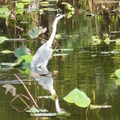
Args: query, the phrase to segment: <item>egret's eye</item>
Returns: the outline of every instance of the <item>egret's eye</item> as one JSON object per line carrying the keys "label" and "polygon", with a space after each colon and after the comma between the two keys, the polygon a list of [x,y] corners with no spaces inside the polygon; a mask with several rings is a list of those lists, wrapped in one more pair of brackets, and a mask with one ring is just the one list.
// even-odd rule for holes
{"label": "egret's eye", "polygon": [[55,19],[61,16],[61,14],[57,14],[55,17]]}

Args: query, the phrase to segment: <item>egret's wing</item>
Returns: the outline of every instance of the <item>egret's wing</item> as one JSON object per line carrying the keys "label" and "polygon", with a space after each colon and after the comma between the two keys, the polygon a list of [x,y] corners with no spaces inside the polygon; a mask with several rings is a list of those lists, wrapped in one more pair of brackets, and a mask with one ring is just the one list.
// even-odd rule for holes
{"label": "egret's wing", "polygon": [[43,45],[38,49],[33,57],[32,61],[30,66],[33,67],[38,67],[42,66],[46,67],[46,66],[48,62],[51,57],[52,53],[52,49],[47,47],[47,45],[45,44]]}

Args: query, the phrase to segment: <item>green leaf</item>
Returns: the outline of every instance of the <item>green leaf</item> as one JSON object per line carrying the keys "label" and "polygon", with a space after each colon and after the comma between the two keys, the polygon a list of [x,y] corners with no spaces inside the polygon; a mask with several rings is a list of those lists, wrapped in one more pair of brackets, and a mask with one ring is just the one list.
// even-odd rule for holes
{"label": "green leaf", "polygon": [[26,55],[30,55],[31,53],[30,54],[30,49],[25,47],[21,47],[17,48],[14,52],[14,55],[18,58],[21,56]]}
{"label": "green leaf", "polygon": [[120,38],[117,38],[116,41],[115,45],[116,43],[116,45],[120,45]]}
{"label": "green leaf", "polygon": [[4,36],[0,36],[0,43],[1,45],[4,41],[8,40],[8,38]]}
{"label": "green leaf", "polygon": [[41,6],[49,6],[49,2],[47,1],[43,2],[39,2]]}
{"label": "green leaf", "polygon": [[14,63],[1,63],[1,67],[3,68],[16,67],[20,66],[22,63],[22,59],[21,61]]}
{"label": "green leaf", "polygon": [[66,2],[63,2],[61,3],[66,5],[66,9],[71,10],[69,11],[74,11],[74,9],[71,4],[70,4]]}
{"label": "green leaf", "polygon": [[41,112],[36,108],[30,108],[30,110],[26,110],[26,112],[32,113],[36,113]]}
{"label": "green leaf", "polygon": [[108,45],[110,43],[110,39],[108,37],[103,41]]}
{"label": "green leaf", "polygon": [[29,64],[31,63],[33,56],[31,55],[24,55],[20,57],[19,56],[18,62],[24,60],[26,64],[30,65]]}
{"label": "green leaf", "polygon": [[0,17],[2,18],[6,18],[7,20],[10,14],[8,7],[3,7],[1,8],[0,9]]}
{"label": "green leaf", "polygon": [[116,79],[118,80],[115,80],[116,85],[119,86],[120,86],[120,79]]}
{"label": "green leaf", "polygon": [[119,78],[120,78],[120,69],[118,69],[115,71],[115,75]]}
{"label": "green leaf", "polygon": [[5,14],[3,13],[9,12],[9,11],[8,7],[4,7],[0,8],[0,14]]}
{"label": "green leaf", "polygon": [[24,4],[22,3],[16,3],[16,7],[19,9],[23,9],[24,8]]}
{"label": "green leaf", "polygon": [[38,27],[40,28],[36,27],[34,28],[33,28],[28,31],[28,35],[33,39],[37,38],[39,35],[46,32],[47,28]]}
{"label": "green leaf", "polygon": [[113,106],[109,105],[92,105],[91,103],[90,108],[90,109],[94,109],[107,108],[111,108]]}
{"label": "green leaf", "polygon": [[1,53],[6,54],[13,53],[13,51],[8,50],[4,50],[2,51],[1,52]]}
{"label": "green leaf", "polygon": [[90,102],[90,98],[88,98],[84,92],[79,90],[80,89],[75,88],[77,89],[75,89],[69,93],[66,97],[62,98],[67,102],[70,103],[74,103],[78,106],[80,107],[84,107],[84,108],[88,106],[89,106]]}

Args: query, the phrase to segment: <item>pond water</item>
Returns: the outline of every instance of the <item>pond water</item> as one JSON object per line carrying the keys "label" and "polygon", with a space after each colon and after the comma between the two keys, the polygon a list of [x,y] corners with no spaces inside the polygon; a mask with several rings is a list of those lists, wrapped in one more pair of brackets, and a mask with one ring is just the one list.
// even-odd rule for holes
{"label": "pond water", "polygon": [[[119,69],[120,64],[119,59],[120,61],[119,54],[115,54],[110,52],[116,49],[119,50],[119,46],[115,46],[115,42],[111,42],[108,44],[104,43],[103,34],[108,34],[110,39],[114,40],[119,37],[120,37],[119,33],[112,33],[112,31],[119,31],[120,22],[113,23],[115,22],[114,17],[111,21],[106,17],[102,15],[97,16],[86,16],[86,13],[83,11],[79,11],[79,13],[75,14],[69,19],[65,18],[61,19],[58,24],[56,33],[59,37],[55,38],[60,49],[65,49],[65,51],[55,51],[47,67],[50,72],[52,72],[52,77],[47,76],[43,76],[35,79],[30,76],[30,72],[25,73],[25,69],[17,67],[9,69],[7,68],[1,68],[0,73],[0,92],[1,96],[0,101],[0,119],[8,120],[22,120],[20,119],[27,120],[48,119],[57,120],[61,119],[78,120],[83,120],[87,119],[92,120],[97,120],[101,119],[106,120],[119,120],[120,118],[119,110],[120,106],[120,87],[116,85],[115,79],[110,79],[110,75],[114,73],[116,69]],[[22,85],[14,75],[14,74],[18,75],[20,79],[22,79],[32,95],[36,100],[37,104],[39,105],[40,109],[47,109],[51,114],[56,112],[59,107],[65,111],[72,114],[69,116],[55,116],[35,117],[31,117],[29,113],[23,112],[18,112],[11,107],[10,103],[13,97],[9,92],[6,96],[5,89],[2,88],[3,84],[11,84],[16,87],[17,94],[21,94],[28,95],[25,89]],[[18,46],[24,45],[28,47],[34,53],[40,45],[40,40],[36,39],[33,41],[28,42],[29,38],[25,33],[30,29],[28,24],[20,24],[20,27],[26,30],[23,32],[18,32],[15,35],[16,31],[13,26],[14,26],[12,20],[7,28],[5,24],[5,20],[1,18],[0,23],[0,35],[5,36],[9,38],[16,38],[18,35],[27,39],[27,41],[20,42],[22,41],[6,41],[0,45],[0,50],[15,50]],[[79,107],[74,104],[69,104],[62,99],[75,88],[84,91],[88,97],[92,100],[93,96],[93,93],[95,93],[95,102],[92,102],[92,104],[99,105],[104,105],[106,104],[112,106],[111,108],[101,109],[96,109],[90,110],[89,108],[86,115],[86,108]],[[41,16],[41,24],[49,30],[45,33],[46,39],[50,36],[51,32],[51,28],[56,12],[47,12]],[[0,54],[0,62],[3,63],[15,62],[15,58],[13,54]],[[49,96],[56,91],[58,97],[58,101],[56,102],[48,98],[37,99],[38,96]],[[16,108],[22,110],[26,107],[25,106],[18,97],[13,103]],[[93,43],[91,37],[99,34],[101,40],[101,44]],[[19,23],[24,16],[18,19]],[[61,54],[65,54],[67,55],[58,56]],[[32,22],[29,19],[28,22]]]}

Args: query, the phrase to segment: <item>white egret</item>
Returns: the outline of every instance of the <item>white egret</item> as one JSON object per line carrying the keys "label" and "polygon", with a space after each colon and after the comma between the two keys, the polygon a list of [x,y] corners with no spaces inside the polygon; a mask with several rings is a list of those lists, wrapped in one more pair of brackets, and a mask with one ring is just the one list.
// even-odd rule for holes
{"label": "white egret", "polygon": [[54,21],[53,26],[53,30],[51,35],[48,41],[41,46],[36,52],[34,55],[30,65],[31,70],[32,69],[36,67],[38,67],[42,69],[43,69],[47,66],[48,62],[50,59],[52,55],[52,45],[56,32],[57,25],[58,21],[65,15],[59,14],[57,14]]}

